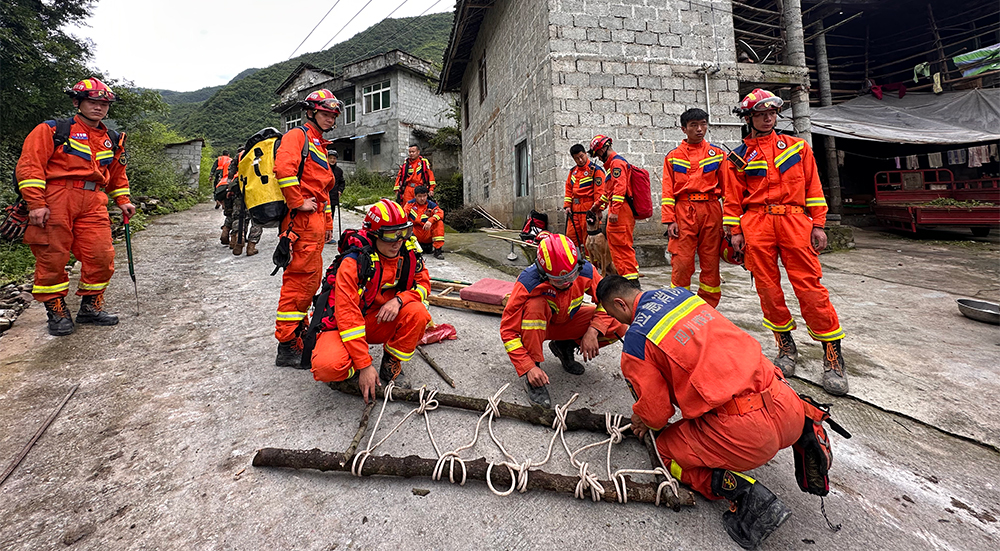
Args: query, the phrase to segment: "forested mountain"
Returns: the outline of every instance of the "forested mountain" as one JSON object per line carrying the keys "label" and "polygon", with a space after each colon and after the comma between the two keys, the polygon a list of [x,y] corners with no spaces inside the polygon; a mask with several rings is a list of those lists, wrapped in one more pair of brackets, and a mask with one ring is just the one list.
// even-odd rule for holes
{"label": "forested mountain", "polygon": [[395,49],[400,49],[433,62],[439,67],[451,28],[453,13],[442,13],[410,18],[386,20],[325,51],[304,54],[262,69],[244,71],[225,86],[219,87],[206,99],[198,103],[185,103],[177,100],[177,95],[197,102],[194,95],[214,89],[208,88],[188,93],[168,92],[175,97],[164,96],[164,100],[171,104],[171,112],[165,122],[184,136],[207,138],[216,148],[236,146],[257,130],[267,126],[279,126],[279,118],[270,108],[278,99],[274,91],[299,63],[303,62],[331,70],[339,70],[343,65]]}

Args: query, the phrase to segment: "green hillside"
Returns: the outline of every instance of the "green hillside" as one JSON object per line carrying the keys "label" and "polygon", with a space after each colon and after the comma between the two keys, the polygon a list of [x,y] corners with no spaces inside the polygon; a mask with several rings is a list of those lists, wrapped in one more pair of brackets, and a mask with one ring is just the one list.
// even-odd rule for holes
{"label": "green hillside", "polygon": [[[201,103],[172,105],[166,123],[182,135],[206,137],[216,148],[236,146],[260,128],[279,125],[279,118],[269,110],[278,99],[274,91],[301,62],[324,68],[337,70],[346,64],[394,49],[400,49],[412,54],[432,61],[439,67],[451,29],[453,13],[441,13],[412,18],[386,20],[325,51],[306,54],[266,67],[222,87]],[[200,91],[185,93],[194,94]]]}
{"label": "green hillside", "polygon": [[[161,96],[165,103],[172,105],[199,103],[208,99],[217,92],[222,89],[225,85],[219,85],[217,86],[207,87],[197,90],[189,92],[180,92],[162,89],[155,89]],[[243,79],[260,70],[257,68],[250,68],[241,72],[231,79],[227,84],[231,84]]]}

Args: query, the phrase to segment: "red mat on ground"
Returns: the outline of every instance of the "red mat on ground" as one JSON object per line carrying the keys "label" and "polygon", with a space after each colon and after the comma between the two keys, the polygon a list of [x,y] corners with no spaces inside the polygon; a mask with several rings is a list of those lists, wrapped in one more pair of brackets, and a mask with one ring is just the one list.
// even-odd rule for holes
{"label": "red mat on ground", "polygon": [[515,282],[484,278],[465,288],[461,289],[459,294],[461,299],[468,301],[494,305],[503,305],[503,299],[513,291]]}

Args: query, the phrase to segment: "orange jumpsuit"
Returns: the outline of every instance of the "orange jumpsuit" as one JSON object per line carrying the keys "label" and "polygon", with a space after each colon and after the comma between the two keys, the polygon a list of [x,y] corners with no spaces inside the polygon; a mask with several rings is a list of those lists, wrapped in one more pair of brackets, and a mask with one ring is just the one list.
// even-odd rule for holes
{"label": "orange jumpsuit", "polygon": [[397,196],[403,196],[400,204],[404,205],[410,200],[414,198],[416,186],[423,185],[427,186],[432,195],[436,186],[435,178],[429,162],[421,156],[415,161],[407,160],[400,168],[397,174],[394,187]]}
{"label": "orange jumpsuit", "polygon": [[[394,288],[398,280],[397,267],[400,256],[388,259],[373,252],[373,261],[382,266],[369,285],[379,285],[380,290],[366,312],[361,310],[356,253],[344,258],[337,271],[334,295],[335,327],[320,333],[313,353],[311,370],[315,380],[323,382],[341,381],[351,377],[356,371],[372,365],[368,344],[384,343],[384,351],[403,361],[409,361],[431,318],[430,314],[422,301],[427,297],[430,287],[430,277],[427,270],[421,264],[415,274],[413,289],[398,293]],[[383,305],[399,296],[403,303],[394,322],[379,323],[376,318]]]}
{"label": "orange jumpsuit", "polygon": [[631,167],[625,159],[609,148],[607,160],[603,165],[606,173],[605,186],[600,203],[601,210],[610,201],[609,214],[617,215],[617,222],[607,221],[607,238],[613,264],[617,272],[625,278],[634,280],[638,278],[638,268],[634,247],[634,236],[635,220],[631,207],[626,201],[626,197],[631,195],[630,183]]}
{"label": "orange jumpsuit", "polygon": [[115,153],[103,122],[96,128],[88,127],[78,115],[73,121],[68,141],[56,149],[53,139],[56,128],[56,121],[46,121],[35,127],[25,139],[16,170],[16,178],[23,197],[31,210],[49,207],[50,218],[44,227],[29,225],[22,240],[29,245],[35,257],[35,274],[32,292],[35,300],[43,302],[68,295],[69,277],[64,269],[72,254],[81,262],[81,275],[76,295],[101,295],[108,285],[114,272],[114,250],[111,237],[111,223],[107,208],[109,195],[119,206],[130,203],[129,185],[120,147]]}
{"label": "orange jumpsuit", "polygon": [[[444,235],[443,211],[433,200],[429,200],[423,205],[418,204],[414,198],[404,204],[404,211],[414,224],[414,234],[421,245],[433,244],[434,249],[443,249]],[[429,220],[432,228],[427,232],[423,228]]]}
{"label": "orange jumpsuit", "polygon": [[705,141],[692,145],[685,139],[681,145],[668,153],[664,160],[662,183],[661,220],[664,224],[676,222],[679,236],[669,240],[668,249],[671,255],[671,286],[690,288],[695,266],[694,261],[697,251],[701,272],[699,278],[698,295],[713,307],[717,306],[721,297],[719,266],[722,229],[722,206],[719,199],[723,191],[723,177],[724,149]]}
{"label": "orange jumpsuit", "polygon": [[568,289],[559,290],[541,279],[537,266],[529,266],[520,274],[502,315],[500,333],[505,348],[519,376],[523,375],[544,360],[542,349],[545,340],[575,340],[578,345],[585,332],[592,326],[599,332],[598,340],[600,347],[606,346],[625,333],[625,326],[615,320],[601,308],[583,304],[585,292],[596,302],[595,291],[601,277],[590,262],[586,262],[577,278]]}
{"label": "orange jumpsuit", "polygon": [[830,301],[828,291],[820,282],[822,271],[818,256],[811,246],[811,230],[825,227],[827,207],[811,148],[803,139],[772,133],[766,136],[744,139],[744,143],[734,151],[749,163],[742,171],[730,165],[726,185],[723,225],[731,226],[733,233],[745,235],[745,266],[753,274],[764,317],[763,326],[778,332],[792,331],[796,325],[786,305],[780,281],[779,256],[786,270],[811,336],[818,341],[834,341],[844,338],[837,314]]}
{"label": "orange jumpsuit", "polygon": [[[804,417],[801,400],[781,377],[781,372],[763,355],[758,342],[685,288],[672,288],[641,293],[634,303],[634,319],[624,338],[621,369],[636,398],[633,410],[648,427],[661,431],[656,439],[658,452],[673,476],[710,499],[719,499],[711,491],[712,468],[745,471],[759,467],[768,461],[781,449],[793,444],[801,436]],[[677,406],[683,418],[669,424]]]}
{"label": "orange jumpsuit", "polygon": [[[275,168],[278,183],[290,211],[281,224],[282,233],[290,227],[298,237],[293,237],[291,262],[283,271],[282,284],[276,318],[275,336],[279,342],[287,342],[297,338],[297,330],[301,324],[305,326],[307,313],[323,274],[323,261],[322,254],[325,241],[325,231],[334,229],[332,219],[327,203],[335,180],[326,157],[326,146],[329,142],[323,139],[322,133],[310,123],[304,126],[309,138],[308,156],[302,162],[302,152],[306,134],[299,129],[292,129],[284,135],[276,153]],[[309,196],[317,201],[317,210],[311,213],[296,210]],[[298,176],[300,162],[304,164],[301,180]]]}
{"label": "orange jumpsuit", "polygon": [[605,171],[594,162],[590,162],[582,167],[575,165],[570,171],[565,185],[564,208],[571,208],[571,217],[567,217],[567,225],[565,235],[571,239],[580,250],[585,250],[585,245],[587,228],[586,213],[596,204],[600,204],[605,176]]}

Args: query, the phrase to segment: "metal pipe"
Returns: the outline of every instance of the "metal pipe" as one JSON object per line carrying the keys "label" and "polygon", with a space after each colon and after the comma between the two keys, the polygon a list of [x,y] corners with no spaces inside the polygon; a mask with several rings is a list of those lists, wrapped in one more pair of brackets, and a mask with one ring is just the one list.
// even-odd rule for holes
{"label": "metal pipe", "polygon": [[[708,121],[710,126],[719,126],[742,127],[744,123],[734,122],[713,122],[712,117],[711,103],[710,96],[709,81],[708,74],[713,65],[706,63],[704,63],[701,68],[695,70],[695,74],[702,73],[704,77],[706,101],[706,111],[708,115]],[[720,68],[716,68],[713,72],[713,74],[719,72]]]}

